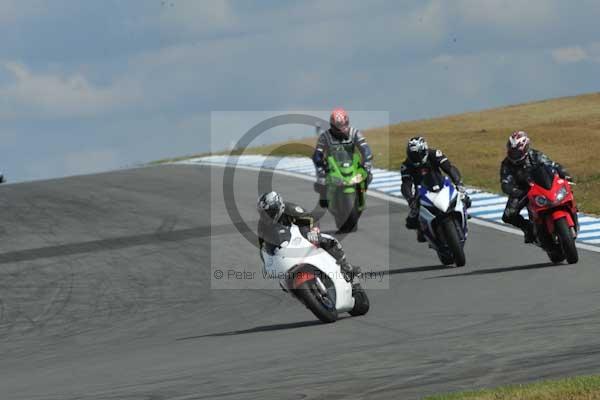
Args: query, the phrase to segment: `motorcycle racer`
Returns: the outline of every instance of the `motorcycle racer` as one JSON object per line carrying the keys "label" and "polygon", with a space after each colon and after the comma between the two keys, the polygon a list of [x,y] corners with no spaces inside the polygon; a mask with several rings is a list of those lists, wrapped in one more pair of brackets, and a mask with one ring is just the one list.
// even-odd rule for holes
{"label": "motorcycle racer", "polygon": [[259,248],[264,249],[269,254],[273,254],[284,242],[289,241],[291,237],[290,228],[292,224],[298,226],[301,233],[312,244],[325,250],[336,260],[340,267],[346,281],[352,282],[354,278],[360,274],[360,269],[351,265],[347,260],[341,244],[337,239],[330,235],[321,233],[319,228],[315,226],[313,216],[298,205],[288,202],[284,202],[280,194],[276,192],[269,192],[261,195],[258,200],[257,207],[260,216],[258,226]]}
{"label": "motorcycle racer", "polygon": [[419,201],[416,188],[421,182],[424,176],[433,171],[442,171],[449,176],[458,191],[464,195],[464,203],[467,209],[470,207],[470,200],[466,193],[466,190],[462,182],[460,172],[449,160],[441,150],[430,148],[423,136],[415,136],[408,141],[406,150],[407,158],[401,166],[401,176],[402,180],[401,189],[404,198],[408,201],[410,210],[406,220],[406,228],[412,230],[417,230],[417,240],[424,243],[426,240],[420,229],[418,221],[419,213]]}
{"label": "motorcycle racer", "polygon": [[313,154],[312,159],[316,169],[316,174],[317,180],[315,186],[316,191],[319,193],[319,205],[324,208],[328,207],[328,201],[326,197],[326,176],[328,172],[327,158],[329,150],[335,146],[341,146],[350,154],[354,154],[355,148],[360,152],[362,160],[362,165],[368,173],[366,184],[369,185],[372,179],[372,175],[371,171],[373,155],[371,150],[366,140],[361,131],[351,126],[347,112],[341,108],[335,108],[330,115],[330,128],[320,134]]}
{"label": "motorcycle racer", "polygon": [[541,164],[547,165],[551,167],[558,173],[561,178],[571,180],[567,172],[560,164],[556,163],[543,153],[530,147],[531,140],[525,131],[515,131],[510,136],[506,145],[507,154],[501,164],[500,173],[501,187],[503,192],[509,196],[502,218],[503,222],[510,224],[521,229],[524,233],[524,239],[525,243],[532,243],[535,239],[533,224],[522,216],[520,214],[521,210],[527,205],[527,194],[529,190],[529,182],[532,169]]}

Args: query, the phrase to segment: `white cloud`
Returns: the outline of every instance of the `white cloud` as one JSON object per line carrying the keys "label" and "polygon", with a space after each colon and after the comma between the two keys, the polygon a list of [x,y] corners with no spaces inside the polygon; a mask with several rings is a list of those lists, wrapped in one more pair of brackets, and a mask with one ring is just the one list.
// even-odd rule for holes
{"label": "white cloud", "polygon": [[556,48],[550,52],[554,61],[559,64],[574,64],[587,61],[589,62],[600,63],[600,42],[594,42],[583,45],[578,45]]}
{"label": "white cloud", "polygon": [[[140,85],[156,92],[155,100],[180,97],[182,93],[194,93],[202,97],[212,99],[212,107],[218,107],[258,107],[263,103],[284,108],[313,107],[316,99],[333,94],[336,90],[331,88],[367,87],[377,75],[377,70],[367,66],[371,59],[384,58],[383,68],[391,67],[390,63],[401,62],[411,57],[401,55],[406,51],[422,51],[443,41],[447,29],[442,2],[435,0],[411,7],[390,10],[384,3],[344,2],[309,2],[294,6],[279,6],[262,14],[245,15],[242,20],[237,19],[235,10],[228,13],[237,22],[233,24],[246,33],[242,35],[229,35],[213,39],[197,38],[178,41],[174,44],[131,57],[128,74],[141,81]],[[194,20],[202,8],[187,9],[189,19]],[[175,20],[169,20],[174,30],[178,29]],[[250,93],[246,101],[238,93]],[[226,95],[230,104],[223,106]],[[255,92],[260,94],[251,101]]]}
{"label": "white cloud", "polygon": [[6,117],[17,117],[25,115],[29,118],[36,117],[90,116],[132,103],[141,97],[139,90],[126,82],[116,82],[107,87],[102,87],[92,84],[81,74],[75,74],[68,76],[47,73],[37,74],[32,72],[23,64],[13,61],[1,62],[0,67],[12,77],[12,81],[0,87],[0,96],[4,104],[1,116]]}
{"label": "white cloud", "polygon": [[580,46],[575,46],[573,47],[567,47],[554,49],[551,53],[554,60],[559,64],[576,63],[590,59],[587,51]]}

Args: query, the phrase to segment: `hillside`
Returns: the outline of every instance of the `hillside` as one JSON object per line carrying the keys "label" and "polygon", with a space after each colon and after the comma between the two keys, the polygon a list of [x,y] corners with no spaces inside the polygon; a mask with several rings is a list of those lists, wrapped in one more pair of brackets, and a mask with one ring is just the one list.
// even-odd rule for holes
{"label": "hillside", "polygon": [[[559,98],[431,119],[405,122],[381,128],[366,130],[365,134],[375,153],[375,163],[378,167],[398,169],[405,156],[405,142],[411,136],[422,134],[428,139],[430,146],[443,149],[454,163],[460,168],[467,184],[493,191],[499,191],[499,164],[504,156],[507,137],[513,130],[522,129],[529,132],[534,147],[546,152],[552,159],[565,165],[577,181],[576,194],[581,210],[600,215],[600,92],[571,97]],[[315,138],[296,140],[298,150],[288,147],[283,151],[278,150],[281,144],[248,149],[245,153],[286,154],[309,154],[305,145],[314,146]]]}

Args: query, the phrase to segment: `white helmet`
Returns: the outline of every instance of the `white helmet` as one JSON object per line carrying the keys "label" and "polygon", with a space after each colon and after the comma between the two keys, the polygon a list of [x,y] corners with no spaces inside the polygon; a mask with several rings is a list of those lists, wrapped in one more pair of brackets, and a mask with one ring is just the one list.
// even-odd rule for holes
{"label": "white helmet", "polygon": [[285,209],[285,205],[281,196],[281,195],[276,192],[272,191],[271,192],[265,193],[260,196],[257,202],[257,209],[260,215],[264,215],[273,220],[273,222],[277,222],[283,214]]}
{"label": "white helmet", "polygon": [[414,164],[418,166],[423,164],[427,161],[428,155],[428,145],[425,139],[421,136],[417,136],[409,139],[407,146],[407,156],[410,161]]}

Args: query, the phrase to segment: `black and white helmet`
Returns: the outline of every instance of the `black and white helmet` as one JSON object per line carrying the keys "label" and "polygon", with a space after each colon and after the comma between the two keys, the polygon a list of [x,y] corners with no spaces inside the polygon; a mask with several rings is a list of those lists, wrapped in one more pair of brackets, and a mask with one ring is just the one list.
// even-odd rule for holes
{"label": "black and white helmet", "polygon": [[268,217],[274,221],[272,222],[277,222],[284,213],[285,205],[281,196],[281,195],[276,192],[270,191],[272,192],[265,193],[260,196],[257,203],[257,209],[260,215],[264,215]]}
{"label": "black and white helmet", "polygon": [[407,146],[407,157],[412,163],[416,165],[420,165],[424,164],[427,160],[428,156],[428,145],[425,139],[421,136],[417,136],[409,139]]}

